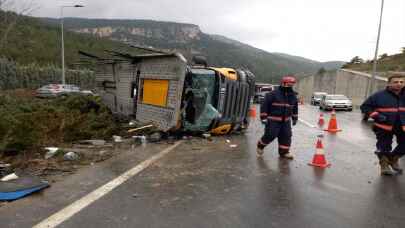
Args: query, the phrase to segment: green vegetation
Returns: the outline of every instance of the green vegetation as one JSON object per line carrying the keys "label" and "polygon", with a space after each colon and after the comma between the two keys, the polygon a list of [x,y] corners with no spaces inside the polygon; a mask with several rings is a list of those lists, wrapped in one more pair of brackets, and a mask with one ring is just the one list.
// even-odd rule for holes
{"label": "green vegetation", "polygon": [[[113,133],[117,131],[117,126],[107,108],[100,103],[95,97],[87,96],[69,96],[66,98],[61,98],[46,100],[34,98],[32,91],[22,90],[15,90],[11,92],[3,92],[0,96],[0,150],[34,151],[40,147],[45,146],[57,146],[62,144],[84,139],[109,139]],[[98,110],[90,109],[90,104],[97,104],[101,107]]]}
{"label": "green vegetation", "polygon": [[[49,84],[56,83],[61,83],[61,69],[57,67],[51,65],[47,66],[40,66],[37,64],[31,64],[23,66],[12,61],[2,58],[0,58],[0,90],[9,90],[19,88],[23,88],[36,89],[44,85]],[[83,89],[93,89],[95,83],[94,76],[94,72],[89,70],[66,70],[66,80],[68,84],[75,84],[79,86]]]}
{"label": "green vegetation", "polygon": [[[1,55],[22,65],[26,65],[35,63],[42,66],[51,65],[60,66],[61,62],[61,55],[60,28],[53,25],[46,24],[35,18],[24,16],[14,15],[16,13],[0,11],[0,22],[12,16],[16,18],[15,24],[8,33],[3,45],[0,46],[0,51]],[[65,53],[66,65],[70,68],[75,67],[75,63],[79,62],[82,58],[78,53],[79,50],[90,52],[101,56],[105,54],[105,50],[117,50],[136,53],[139,52],[122,43],[107,39],[97,38],[89,35],[81,34],[77,34],[65,31]],[[8,28],[8,24],[0,23],[0,36],[2,38]]]}
{"label": "green vegetation", "polygon": [[[405,48],[402,48],[402,53],[391,55],[384,54],[380,55],[380,57],[377,62],[377,72],[382,72],[381,76],[382,75],[387,75],[383,73],[385,73],[391,71],[405,71]],[[374,61],[370,60],[366,61],[357,56],[356,56],[349,62],[344,65],[343,68],[355,70],[365,72],[372,72],[373,64]]]}

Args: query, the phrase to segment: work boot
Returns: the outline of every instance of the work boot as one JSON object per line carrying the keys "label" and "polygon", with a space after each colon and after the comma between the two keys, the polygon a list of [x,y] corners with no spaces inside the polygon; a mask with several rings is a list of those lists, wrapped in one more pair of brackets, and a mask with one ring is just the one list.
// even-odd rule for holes
{"label": "work boot", "polygon": [[259,147],[257,147],[256,152],[257,157],[259,157],[263,156],[264,152],[264,149]]}
{"label": "work boot", "polygon": [[390,164],[392,168],[392,169],[401,174],[402,174],[403,170],[399,165],[399,159],[400,157],[396,155],[395,155],[391,157],[390,158]]}
{"label": "work boot", "polygon": [[390,164],[390,160],[385,156],[381,156],[380,160],[381,174],[382,175],[386,175],[391,176],[396,174],[394,170],[391,168]]}
{"label": "work boot", "polygon": [[256,151],[257,153],[257,157],[262,157],[262,156],[264,153],[264,149],[259,147],[258,146]]}
{"label": "work boot", "polygon": [[292,153],[288,152],[289,153],[280,154],[280,158],[291,159],[291,160],[295,158],[294,157]]}

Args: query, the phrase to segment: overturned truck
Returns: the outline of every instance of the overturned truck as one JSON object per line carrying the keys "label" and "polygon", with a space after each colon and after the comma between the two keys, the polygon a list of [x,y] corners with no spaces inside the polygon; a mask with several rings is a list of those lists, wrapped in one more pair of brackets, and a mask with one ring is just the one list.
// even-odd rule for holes
{"label": "overturned truck", "polygon": [[96,88],[104,103],[116,114],[134,118],[140,122],[151,123],[164,132],[177,131],[204,132],[210,132],[214,134],[226,134],[236,130],[242,130],[248,127],[248,112],[251,99],[254,94],[254,75],[246,70],[237,70],[229,68],[218,68],[208,67],[204,64],[199,66],[191,66],[187,64],[187,60],[179,53],[158,53],[132,56],[127,54],[116,54],[120,58],[97,59],[96,78]]}

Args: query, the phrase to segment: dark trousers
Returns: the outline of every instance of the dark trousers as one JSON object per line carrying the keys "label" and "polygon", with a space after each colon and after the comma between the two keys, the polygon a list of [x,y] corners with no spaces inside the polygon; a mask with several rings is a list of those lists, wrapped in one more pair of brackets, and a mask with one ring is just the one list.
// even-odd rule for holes
{"label": "dark trousers", "polygon": [[[401,128],[401,127],[397,125],[398,126],[394,126],[393,131],[388,131],[375,127],[374,126],[373,130],[376,135],[377,140],[376,147],[377,148],[376,155],[380,157],[383,156],[401,156],[405,155],[405,133]],[[396,137],[397,145],[394,150],[392,150],[393,136],[395,135]]]}
{"label": "dark trousers", "polygon": [[291,145],[292,130],[291,129],[291,121],[289,121],[281,122],[268,120],[270,121],[266,124],[264,134],[261,139],[258,143],[258,147],[262,149],[269,144],[276,138],[278,138],[279,149],[279,153],[280,155],[288,153]]}

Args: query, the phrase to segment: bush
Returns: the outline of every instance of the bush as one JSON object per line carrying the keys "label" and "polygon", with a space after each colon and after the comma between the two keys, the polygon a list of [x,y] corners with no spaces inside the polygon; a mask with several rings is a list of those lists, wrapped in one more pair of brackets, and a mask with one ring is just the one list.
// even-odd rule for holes
{"label": "bush", "polygon": [[66,98],[60,98],[47,100],[32,98],[30,99],[10,96],[10,94],[4,94],[0,96],[0,150],[13,149],[20,151],[33,149],[45,146],[56,146],[65,143],[69,143],[77,140],[92,139],[108,139],[117,131],[118,127],[109,111],[97,98],[90,96],[69,96]]}

